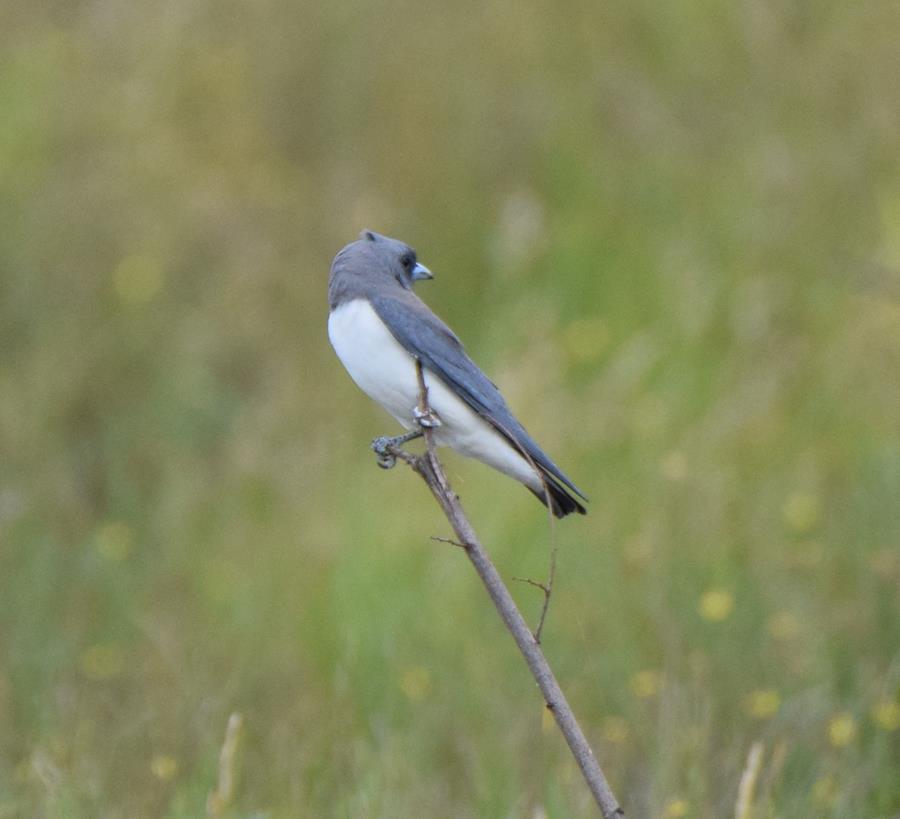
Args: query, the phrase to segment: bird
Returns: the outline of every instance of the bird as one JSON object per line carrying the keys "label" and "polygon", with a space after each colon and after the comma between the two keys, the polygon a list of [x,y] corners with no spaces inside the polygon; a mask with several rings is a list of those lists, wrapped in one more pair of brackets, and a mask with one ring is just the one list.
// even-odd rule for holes
{"label": "bird", "polygon": [[[497,387],[470,358],[458,337],[412,290],[415,283],[434,278],[430,270],[418,261],[416,251],[405,242],[366,229],[337,253],[331,265],[328,288],[328,337],[337,355],[355,384],[409,431],[404,435],[376,438],[372,445],[383,468],[393,466],[392,447],[422,435],[422,427],[432,427],[433,443],[477,460],[520,482],[559,518],[574,512],[585,514],[586,496],[539,446],[510,410]],[[427,392],[427,409],[420,409],[419,365]]]}

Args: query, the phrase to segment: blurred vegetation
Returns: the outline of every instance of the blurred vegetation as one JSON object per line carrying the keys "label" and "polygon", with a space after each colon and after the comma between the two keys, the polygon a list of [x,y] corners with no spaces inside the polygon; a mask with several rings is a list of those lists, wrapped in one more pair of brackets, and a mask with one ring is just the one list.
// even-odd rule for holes
{"label": "blurred vegetation", "polygon": [[[419,479],[402,469],[381,473],[366,446],[393,423],[354,388],[327,344],[325,291],[330,257],[365,226],[407,239],[438,276],[419,291],[461,335],[530,429],[593,499],[589,516],[557,526],[562,555],[544,646],[630,817],[733,816],[738,783],[753,741],[765,747],[753,817],[896,816],[900,810],[900,164],[899,8],[895,2],[711,2],[435,3],[53,2],[5,8],[0,61],[0,791],[0,817],[203,816],[230,712],[245,717],[231,817],[594,817],[563,741],[545,721],[532,683],[465,559],[427,536],[449,532]],[[520,486],[450,457],[451,477],[505,577],[543,575],[549,538],[543,509]],[[536,591],[516,585],[522,607],[537,615]]]}

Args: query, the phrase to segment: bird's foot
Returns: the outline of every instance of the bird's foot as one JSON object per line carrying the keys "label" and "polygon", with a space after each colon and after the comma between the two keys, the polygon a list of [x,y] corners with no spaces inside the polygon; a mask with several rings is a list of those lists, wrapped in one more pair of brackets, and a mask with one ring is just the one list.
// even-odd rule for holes
{"label": "bird's foot", "polygon": [[376,453],[376,462],[378,466],[384,469],[389,469],[395,466],[397,457],[394,450],[402,444],[419,437],[423,434],[421,430],[416,430],[402,435],[392,437],[386,436],[381,436],[373,440],[371,444],[371,449]]}
{"label": "bird's foot", "polygon": [[383,469],[389,469],[395,466],[396,462],[396,457],[391,451],[393,439],[386,436],[382,436],[372,440],[371,447],[376,455],[376,462],[379,467]]}
{"label": "bird's foot", "polygon": [[413,411],[414,417],[419,426],[423,428],[433,429],[442,426],[442,421],[435,411],[430,408],[423,410],[416,406]]}

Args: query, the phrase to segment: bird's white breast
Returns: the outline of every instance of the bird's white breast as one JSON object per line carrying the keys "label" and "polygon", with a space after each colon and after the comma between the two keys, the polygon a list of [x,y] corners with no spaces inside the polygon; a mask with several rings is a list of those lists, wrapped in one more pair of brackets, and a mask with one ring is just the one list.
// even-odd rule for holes
{"label": "bird's white breast", "polygon": [[416,405],[418,392],[416,366],[413,358],[392,335],[366,299],[357,299],[340,305],[331,312],[328,323],[329,338],[339,358],[356,384],[408,429],[413,427],[413,409]]}
{"label": "bird's white breast", "polygon": [[[371,398],[380,404],[407,429],[415,428],[414,409],[418,405],[419,389],[415,360],[394,337],[367,300],[357,299],[338,306],[330,314],[328,324],[329,338],[339,358],[356,384]],[[425,369],[424,378],[428,391],[428,403],[441,419],[442,426],[435,430],[435,444],[448,446],[464,455],[475,458],[539,490],[542,484],[533,469],[490,424],[478,415],[437,377]]]}

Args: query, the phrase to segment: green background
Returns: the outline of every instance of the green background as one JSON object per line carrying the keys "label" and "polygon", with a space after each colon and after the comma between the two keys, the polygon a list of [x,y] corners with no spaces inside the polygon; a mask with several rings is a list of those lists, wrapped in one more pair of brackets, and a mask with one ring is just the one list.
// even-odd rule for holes
{"label": "green background", "polygon": [[[896,3],[489,0],[485,3],[97,2],[19,3],[3,11],[0,62],[0,817],[202,817],[230,713],[243,715],[234,793],[219,812],[230,817],[589,817],[597,814],[526,670],[462,553],[428,538],[450,532],[422,483],[406,469],[378,471],[367,443],[397,427],[353,386],[327,343],[325,289],[330,258],[364,226],[408,240],[437,277],[418,291],[459,334],[531,431],[591,497],[590,514],[555,527],[561,555],[544,647],[629,817],[731,817],[750,747],[760,741],[763,754],[750,817],[889,817],[900,813],[900,556],[900,10]],[[447,457],[449,475],[504,578],[544,576],[550,539],[544,511],[523,488],[475,463]],[[532,622],[541,602],[535,589],[517,583],[512,590]]]}

